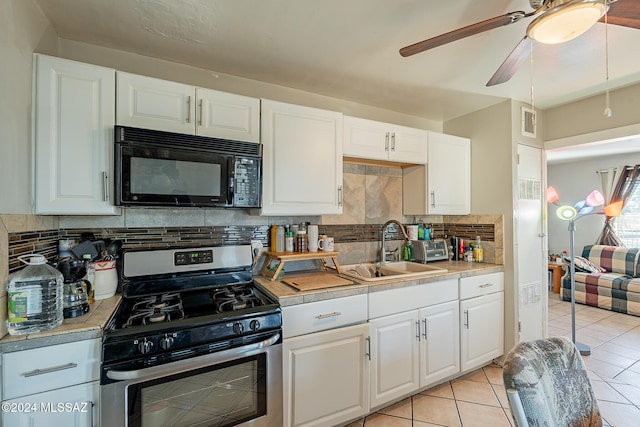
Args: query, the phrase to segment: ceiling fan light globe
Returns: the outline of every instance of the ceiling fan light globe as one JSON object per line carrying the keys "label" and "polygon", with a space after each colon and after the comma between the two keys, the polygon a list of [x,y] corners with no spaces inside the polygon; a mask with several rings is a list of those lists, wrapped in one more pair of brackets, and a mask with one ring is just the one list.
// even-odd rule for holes
{"label": "ceiling fan light globe", "polygon": [[567,2],[558,1],[556,6],[544,12],[537,18],[530,23],[527,29],[527,35],[534,40],[540,43],[549,44],[558,44],[566,42],[579,36],[591,28],[604,14],[608,6],[601,1],[595,0],[572,0]]}

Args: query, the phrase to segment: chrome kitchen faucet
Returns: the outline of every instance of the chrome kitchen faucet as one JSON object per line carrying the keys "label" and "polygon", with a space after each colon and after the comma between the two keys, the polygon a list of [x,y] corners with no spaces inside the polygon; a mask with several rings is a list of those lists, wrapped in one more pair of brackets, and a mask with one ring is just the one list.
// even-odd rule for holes
{"label": "chrome kitchen faucet", "polygon": [[387,262],[387,252],[385,246],[385,230],[390,224],[394,224],[398,226],[404,237],[407,242],[410,240],[403,225],[399,221],[395,220],[389,220],[383,224],[382,228],[381,249],[381,262]]}

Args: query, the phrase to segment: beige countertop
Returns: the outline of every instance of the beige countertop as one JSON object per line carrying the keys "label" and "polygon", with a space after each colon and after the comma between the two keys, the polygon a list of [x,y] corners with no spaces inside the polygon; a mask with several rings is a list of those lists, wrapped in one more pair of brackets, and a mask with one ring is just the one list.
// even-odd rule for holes
{"label": "beige countertop", "polygon": [[[272,281],[268,277],[258,276],[254,278],[257,285],[265,292],[279,301],[280,305],[284,307],[294,305],[342,297],[423,284],[442,280],[466,277],[504,271],[504,265],[481,263],[474,263],[463,261],[437,261],[428,264],[437,267],[447,269],[447,272],[437,273],[421,278],[404,278],[392,277],[387,280],[373,282],[358,281],[349,277],[349,279],[354,281],[354,285],[350,285],[306,291],[300,291],[278,280]],[[310,273],[303,272],[290,273],[287,277],[293,277]]]}
{"label": "beige countertop", "polygon": [[50,330],[35,334],[19,335],[7,335],[0,339],[0,352],[10,352],[76,341],[101,337],[103,329],[118,305],[121,298],[119,294],[115,296],[97,301],[91,304],[89,313],[75,318],[64,319],[62,325]]}

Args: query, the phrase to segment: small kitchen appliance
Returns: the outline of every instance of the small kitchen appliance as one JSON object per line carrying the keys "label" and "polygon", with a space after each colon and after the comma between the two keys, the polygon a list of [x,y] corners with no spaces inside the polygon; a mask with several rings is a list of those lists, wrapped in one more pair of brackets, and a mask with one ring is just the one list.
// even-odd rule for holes
{"label": "small kitchen appliance", "polygon": [[163,425],[200,425],[265,427],[282,425],[282,391],[281,308],[275,300],[260,290],[253,282],[251,245],[127,251],[122,254],[122,300],[104,330],[101,374],[102,426],[147,426],[161,420]]}
{"label": "small kitchen appliance", "polygon": [[136,128],[115,126],[114,148],[116,204],[126,206],[216,207],[233,208],[256,208],[261,206],[262,149],[260,144]]}
{"label": "small kitchen appliance", "polygon": [[432,261],[444,260],[448,260],[448,250],[446,241],[443,239],[435,239],[431,240],[411,240],[413,261],[424,263]]}

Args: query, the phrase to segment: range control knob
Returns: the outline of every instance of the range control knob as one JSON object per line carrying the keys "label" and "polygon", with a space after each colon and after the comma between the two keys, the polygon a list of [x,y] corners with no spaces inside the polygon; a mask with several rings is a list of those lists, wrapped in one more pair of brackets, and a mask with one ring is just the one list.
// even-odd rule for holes
{"label": "range control knob", "polygon": [[174,343],[174,339],[172,336],[166,335],[160,339],[159,344],[162,349],[165,350],[169,349],[173,344]]}
{"label": "range control knob", "polygon": [[152,350],[153,346],[153,342],[149,341],[146,338],[144,339],[138,343],[138,349],[140,353],[144,354],[148,353]]}
{"label": "range control knob", "polygon": [[244,326],[239,322],[235,322],[233,325],[233,330],[236,335],[241,335],[244,330]]}
{"label": "range control knob", "polygon": [[260,322],[257,320],[252,320],[249,325],[251,330],[255,332],[256,331],[260,328]]}

